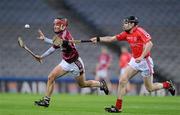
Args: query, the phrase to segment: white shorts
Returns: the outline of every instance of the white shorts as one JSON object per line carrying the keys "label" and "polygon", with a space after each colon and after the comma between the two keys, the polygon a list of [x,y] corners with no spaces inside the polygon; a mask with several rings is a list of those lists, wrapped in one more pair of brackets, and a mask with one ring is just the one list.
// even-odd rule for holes
{"label": "white shorts", "polygon": [[152,58],[149,56],[146,58],[143,59],[143,61],[142,59],[140,63],[136,63],[134,58],[132,57],[129,63],[128,64],[133,68],[136,70],[140,71],[142,76],[144,77],[151,76],[154,72],[153,68],[154,66]]}
{"label": "white shorts", "polygon": [[73,77],[77,77],[78,76],[82,73],[85,72],[84,65],[84,64],[81,58],[79,57],[75,62],[71,63],[69,63],[64,60],[61,61],[59,65],[63,68],[62,69],[66,71],[71,73],[73,76]]}
{"label": "white shorts", "polygon": [[97,77],[101,78],[105,78],[109,75],[108,74],[107,70],[98,70],[97,73]]}

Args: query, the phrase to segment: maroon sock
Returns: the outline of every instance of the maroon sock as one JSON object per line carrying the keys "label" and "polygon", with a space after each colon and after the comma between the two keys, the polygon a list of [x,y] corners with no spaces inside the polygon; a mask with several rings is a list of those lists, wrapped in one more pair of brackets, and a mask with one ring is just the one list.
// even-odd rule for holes
{"label": "maroon sock", "polygon": [[163,83],[163,88],[168,89],[170,87],[170,83],[168,82],[163,82],[162,85]]}
{"label": "maroon sock", "polygon": [[116,103],[116,107],[119,111],[122,107],[122,99],[117,99]]}

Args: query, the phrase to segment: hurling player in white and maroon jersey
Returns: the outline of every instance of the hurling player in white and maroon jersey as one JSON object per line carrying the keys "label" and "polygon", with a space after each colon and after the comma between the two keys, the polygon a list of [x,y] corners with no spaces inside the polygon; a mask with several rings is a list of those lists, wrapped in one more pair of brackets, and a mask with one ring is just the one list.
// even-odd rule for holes
{"label": "hurling player in white and maroon jersey", "polygon": [[121,75],[119,82],[118,91],[118,95],[115,106],[113,106],[105,108],[106,111],[115,113],[123,111],[122,110],[122,103],[123,97],[126,93],[125,89],[129,79],[130,79],[140,71],[143,78],[146,89],[150,92],[161,89],[167,89],[174,97],[175,93],[175,89],[173,84],[172,81],[166,81],[162,83],[153,83],[153,72],[154,74],[153,67],[153,61],[150,54],[151,49],[153,45],[152,40],[151,42],[151,37],[143,28],[138,26],[138,21],[137,17],[133,16],[128,16],[130,17],[125,18],[123,22],[123,29],[124,31],[119,34],[114,36],[96,37],[91,39],[94,43],[99,42],[104,42],[123,41],[127,41],[129,44],[131,49],[132,55],[132,57],[129,63],[124,72],[125,73]]}
{"label": "hurling player in white and maroon jersey", "polygon": [[57,48],[61,48],[62,61],[51,71],[48,77],[46,94],[45,95],[41,100],[35,101],[35,105],[47,107],[49,106],[50,100],[51,95],[52,95],[56,79],[64,75],[69,72],[76,80],[79,86],[83,88],[86,87],[98,87],[105,92],[106,96],[109,92],[109,91],[105,81],[104,80],[100,82],[101,81],[90,80],[86,80],[85,75],[84,65],[82,60],[75,46],[76,45],[67,41],[69,40],[73,40],[73,38],[67,28],[68,24],[67,19],[65,18],[56,18],[54,21],[54,31],[58,38],[63,40],[63,43],[61,47],[53,45],[53,40],[46,37],[44,35],[40,29],[39,32],[40,37],[38,38],[48,43],[52,44],[52,48],[51,46],[44,54],[40,55],[42,56],[36,55],[36,60],[40,61],[44,58],[53,53]]}

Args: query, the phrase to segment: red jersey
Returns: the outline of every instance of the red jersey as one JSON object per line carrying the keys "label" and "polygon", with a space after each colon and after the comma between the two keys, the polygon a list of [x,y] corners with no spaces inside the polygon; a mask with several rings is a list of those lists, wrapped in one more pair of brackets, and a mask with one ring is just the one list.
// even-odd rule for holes
{"label": "red jersey", "polygon": [[[136,58],[140,57],[143,51],[144,45],[151,40],[151,37],[143,28],[139,27],[135,27],[132,29],[132,33],[125,32],[119,33],[121,34],[116,35],[117,40],[122,41],[127,41],[130,45],[132,53],[132,55],[135,59]],[[146,57],[150,56],[150,52],[145,56]]]}
{"label": "red jersey", "polygon": [[119,67],[122,68],[126,67],[128,64],[131,58],[131,54],[129,52],[125,52],[121,54],[119,60]]}
{"label": "red jersey", "polygon": [[98,62],[98,66],[97,70],[109,69],[108,68],[109,63],[110,65],[111,59],[111,55],[107,53],[102,53],[99,57]]}
{"label": "red jersey", "polygon": [[[77,60],[79,56],[79,55],[74,44],[73,43],[69,43],[69,45],[65,46],[62,45],[61,49],[62,53],[62,55],[63,59],[69,63],[71,63]],[[73,38],[69,31],[68,30],[64,30],[64,31],[58,34],[59,38],[65,40],[73,40]],[[58,48],[60,47],[54,46],[54,48]]]}

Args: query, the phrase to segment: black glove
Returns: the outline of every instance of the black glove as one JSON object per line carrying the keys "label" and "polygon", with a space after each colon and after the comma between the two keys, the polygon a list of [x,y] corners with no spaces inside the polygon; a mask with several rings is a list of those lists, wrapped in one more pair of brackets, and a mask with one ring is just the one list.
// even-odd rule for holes
{"label": "black glove", "polygon": [[71,45],[70,47],[69,41],[65,40],[64,39],[62,44],[63,50],[62,51],[66,53],[70,53],[72,50]]}
{"label": "black glove", "polygon": [[67,47],[69,45],[69,41],[65,40],[63,40],[62,47]]}

